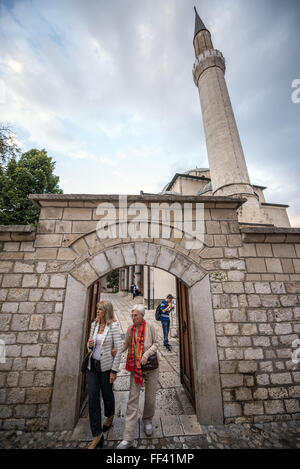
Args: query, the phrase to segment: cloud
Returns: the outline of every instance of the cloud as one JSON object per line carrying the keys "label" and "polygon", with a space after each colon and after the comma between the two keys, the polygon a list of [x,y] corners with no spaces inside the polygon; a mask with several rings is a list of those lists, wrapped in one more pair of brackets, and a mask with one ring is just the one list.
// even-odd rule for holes
{"label": "cloud", "polygon": [[[68,0],[18,0],[0,5],[0,110],[5,119],[13,123],[24,148],[46,148],[56,161],[56,171],[60,176],[64,192],[137,193],[142,188],[145,192],[158,191],[178,172],[208,165],[198,92],[192,81],[194,16],[193,1],[167,0],[162,2],[144,1]],[[299,215],[299,106],[291,102],[291,83],[299,74],[299,3],[290,0],[289,7],[277,0],[223,0],[221,13],[219,0],[195,1],[204,22],[211,31],[214,46],[223,52],[226,60],[226,78],[252,182],[270,187],[265,191],[268,202],[289,203],[294,221]]]}

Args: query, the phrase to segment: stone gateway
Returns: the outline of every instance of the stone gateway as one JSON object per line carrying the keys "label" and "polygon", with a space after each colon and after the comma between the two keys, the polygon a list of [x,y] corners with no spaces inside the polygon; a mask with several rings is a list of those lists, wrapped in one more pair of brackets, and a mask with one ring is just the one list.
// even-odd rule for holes
{"label": "stone gateway", "polygon": [[85,345],[89,288],[114,269],[129,269],[135,266],[151,266],[174,275],[186,288],[189,313],[188,329],[191,340],[191,362],[194,379],[195,410],[200,424],[239,423],[299,419],[300,370],[298,361],[293,359],[293,342],[300,336],[300,228],[290,228],[285,205],[267,204],[264,200],[261,187],[251,184],[224,76],[225,62],[221,53],[213,48],[210,34],[196,12],[194,43],[196,60],[193,70],[194,80],[199,90],[210,168],[193,170],[182,175],[176,175],[160,194],[128,195],[128,205],[141,202],[150,208],[151,203],[204,204],[204,244],[198,249],[187,249],[184,242],[174,235],[175,226],[171,224],[170,238],[152,238],[146,230],[141,239],[125,238],[99,239],[96,229],[100,216],[97,212],[98,203],[111,203],[118,214],[119,195],[59,194],[30,194],[29,199],[41,209],[38,226],[0,226],[0,275],[1,289],[0,338],[5,344],[6,360],[0,363],[0,429],[52,430],[72,430],[79,419],[81,383],[80,365],[85,352]]}

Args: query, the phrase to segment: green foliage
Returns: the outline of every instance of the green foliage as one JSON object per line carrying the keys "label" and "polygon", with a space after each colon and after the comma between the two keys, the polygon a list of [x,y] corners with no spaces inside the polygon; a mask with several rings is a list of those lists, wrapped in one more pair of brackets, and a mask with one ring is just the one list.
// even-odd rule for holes
{"label": "green foliage", "polygon": [[16,137],[14,133],[10,128],[9,125],[0,124],[0,161],[4,162],[9,158],[15,158],[19,155],[20,151],[18,145],[16,141]]}
{"label": "green foliage", "polygon": [[119,271],[120,270],[116,269],[112,271],[107,275],[107,280],[108,284],[112,287],[119,287]]}
{"label": "green foliage", "polygon": [[47,154],[46,150],[41,150],[34,149],[22,154],[18,160],[13,156],[9,161],[5,167],[3,163],[0,167],[0,224],[4,225],[13,224],[31,224],[36,225],[38,221],[40,209],[33,204],[28,198],[28,194],[35,193],[39,194],[46,193],[64,193],[59,187],[59,177],[53,174],[55,163]]}

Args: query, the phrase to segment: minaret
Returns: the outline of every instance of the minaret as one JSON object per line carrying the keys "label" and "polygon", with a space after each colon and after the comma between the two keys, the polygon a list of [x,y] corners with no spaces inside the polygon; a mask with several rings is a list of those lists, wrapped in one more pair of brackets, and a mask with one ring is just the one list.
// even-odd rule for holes
{"label": "minaret", "polygon": [[221,52],[213,47],[210,33],[200,18],[195,7],[195,30],[193,43],[195,51],[196,59],[193,69],[194,81],[199,91],[202,114],[206,141],[213,195],[220,196],[245,197],[247,201],[240,209],[238,221],[252,223],[269,223],[252,188],[238,131],[225,79],[225,60]]}

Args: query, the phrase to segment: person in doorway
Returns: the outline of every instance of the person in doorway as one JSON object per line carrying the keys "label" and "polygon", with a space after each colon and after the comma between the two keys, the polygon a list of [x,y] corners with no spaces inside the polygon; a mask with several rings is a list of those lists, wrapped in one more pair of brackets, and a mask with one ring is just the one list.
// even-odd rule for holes
{"label": "person in doorway", "polygon": [[134,438],[138,415],[139,401],[139,397],[141,388],[145,383],[145,399],[143,413],[144,432],[147,436],[151,436],[152,432],[152,421],[155,411],[156,392],[158,383],[159,368],[147,371],[142,371],[141,366],[147,363],[149,357],[157,351],[158,347],[157,332],[154,325],[144,319],[145,310],[143,305],[139,304],[133,307],[132,312],[132,317],[133,325],[128,327],[125,338],[122,351],[128,350],[126,365],[126,370],[130,371],[130,390],[126,413],[125,427],[123,435],[123,439],[116,449],[126,449],[132,447]]}
{"label": "person in doorway", "polygon": [[[135,286],[133,282],[130,287],[130,292],[133,296],[134,289],[134,285]],[[134,299],[134,296],[133,297]]]}
{"label": "person in doorway", "polygon": [[171,351],[171,347],[168,341],[168,337],[170,328],[170,313],[174,308],[174,306],[172,302],[173,298],[173,295],[169,294],[168,294],[166,298],[160,304],[160,309],[161,313],[160,317],[162,325],[164,340],[164,345],[168,351]]}
{"label": "person in doorway", "polygon": [[[97,314],[95,319],[92,323],[87,348],[90,353],[87,369],[88,397],[88,404],[90,424],[93,440],[87,449],[95,449],[103,446],[104,438],[103,432],[108,431],[112,424],[115,411],[115,402],[113,390],[113,384],[119,371],[122,349],[122,342],[119,325],[115,318],[112,303],[104,299],[97,304]],[[101,421],[100,391],[101,391],[104,404],[104,411],[106,418],[102,428]]]}

